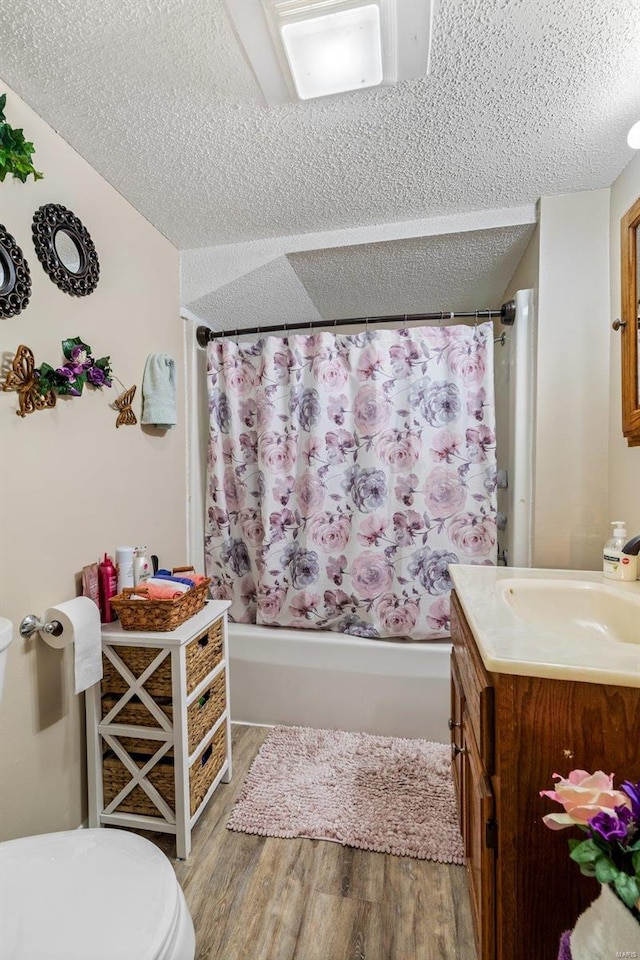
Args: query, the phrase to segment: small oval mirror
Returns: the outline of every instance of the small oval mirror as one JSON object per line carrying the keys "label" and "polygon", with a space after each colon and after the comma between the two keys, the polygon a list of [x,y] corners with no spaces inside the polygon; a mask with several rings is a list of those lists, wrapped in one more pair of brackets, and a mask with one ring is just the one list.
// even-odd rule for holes
{"label": "small oval mirror", "polygon": [[13,237],[6,230],[4,226],[0,223],[0,317],[12,317],[18,314],[28,305],[31,289],[31,280],[28,265],[20,248]]}
{"label": "small oval mirror", "polygon": [[55,251],[63,266],[71,273],[77,274],[81,271],[83,263],[82,253],[76,241],[71,234],[64,229],[58,229],[54,236],[54,243]]}

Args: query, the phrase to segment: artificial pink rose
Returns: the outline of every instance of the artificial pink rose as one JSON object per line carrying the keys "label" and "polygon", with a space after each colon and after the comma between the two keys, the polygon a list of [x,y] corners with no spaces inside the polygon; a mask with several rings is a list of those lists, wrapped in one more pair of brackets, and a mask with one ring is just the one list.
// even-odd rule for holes
{"label": "artificial pink rose", "polygon": [[238,518],[245,539],[255,546],[259,546],[263,543],[265,536],[264,526],[261,516],[258,511],[244,509],[239,513]]}
{"label": "artificial pink rose", "polygon": [[362,350],[358,364],[357,371],[357,376],[358,380],[369,380],[376,379],[382,372],[385,359],[385,356],[381,349],[375,344],[370,344]]}
{"label": "artificial pink rose", "polygon": [[384,594],[375,605],[375,609],[383,630],[384,635],[395,637],[408,636],[415,627],[418,619],[419,611],[418,605],[415,601],[401,598],[393,594]]}
{"label": "artificial pink rose", "polygon": [[607,775],[601,770],[592,774],[582,770],[573,770],[566,779],[554,772],[553,778],[559,780],[554,791],[540,791],[540,796],[546,796],[559,803],[564,807],[566,813],[550,814],[543,817],[543,821],[550,829],[559,830],[577,824],[586,824],[593,816],[602,811],[608,812],[619,806],[631,807],[631,801],[626,793],[613,789],[613,774]]}
{"label": "artificial pink rose", "polygon": [[344,387],[349,377],[349,369],[347,361],[344,357],[337,355],[328,348],[322,348],[313,359],[311,365],[311,372],[317,382],[332,392]]}
{"label": "artificial pink rose", "polygon": [[249,361],[238,356],[223,360],[223,366],[225,377],[226,385],[229,391],[236,394],[241,397],[246,397],[256,382],[256,372]]}
{"label": "artificial pink rose", "polygon": [[286,597],[287,590],[281,586],[270,587],[261,583],[258,585],[257,598],[257,603],[260,619],[265,622],[273,621],[281,611]]}
{"label": "artificial pink rose", "polygon": [[450,343],[447,358],[449,368],[454,374],[458,375],[466,386],[478,386],[482,381],[486,372],[486,349],[483,342],[471,331],[462,331]]}
{"label": "artificial pink rose", "polygon": [[356,394],[354,401],[354,420],[357,427],[364,435],[368,436],[384,428],[389,420],[391,412],[390,404],[384,393],[373,384],[369,383],[362,386]]}
{"label": "artificial pink rose", "polygon": [[492,549],[496,542],[496,528],[495,519],[468,513],[463,513],[453,518],[448,525],[448,531],[451,541],[468,557],[476,557],[484,555]]}
{"label": "artificial pink rose", "polygon": [[398,471],[410,469],[417,463],[422,447],[421,438],[415,433],[402,431],[393,429],[389,429],[380,434],[375,445],[375,449],[382,462],[391,468]]}
{"label": "artificial pink rose", "polygon": [[370,546],[377,545],[379,541],[384,535],[389,523],[388,519],[383,516],[372,514],[367,516],[360,525],[357,537],[358,541],[364,546]]}
{"label": "artificial pink rose", "polygon": [[314,513],[321,508],[324,502],[325,494],[325,487],[317,474],[307,469],[295,482],[295,492],[304,517]]}
{"label": "artificial pink rose", "polygon": [[244,484],[235,474],[233,468],[227,468],[224,473],[223,482],[223,487],[226,509],[232,512],[239,510],[243,507],[246,496],[246,488]]}
{"label": "artificial pink rose", "polygon": [[313,543],[325,552],[332,554],[344,550],[349,540],[351,524],[349,516],[335,515],[325,511],[314,516],[310,521],[307,528],[308,535]]}
{"label": "artificial pink rose", "polygon": [[365,599],[373,599],[389,589],[393,580],[393,570],[386,558],[378,553],[371,551],[365,551],[354,559],[351,568],[352,581],[354,589],[359,596]]}
{"label": "artificial pink rose", "polygon": [[260,461],[268,471],[280,474],[292,473],[296,460],[297,445],[294,438],[272,432],[264,434],[259,445]]}
{"label": "artificial pink rose", "polygon": [[467,429],[465,437],[467,454],[469,460],[474,463],[479,463],[487,460],[487,451],[495,446],[495,436],[492,430],[485,425],[478,426],[480,427]]}
{"label": "artificial pink rose", "polygon": [[430,448],[430,454],[432,458],[438,462],[443,462],[452,463],[459,455],[459,450],[461,439],[459,435],[448,429],[444,429],[438,431],[434,436]]}
{"label": "artificial pink rose", "polygon": [[427,625],[433,630],[441,632],[448,633],[450,629],[450,599],[448,595],[439,597],[430,605],[427,617]]}
{"label": "artificial pink rose", "polygon": [[425,504],[434,518],[441,518],[448,517],[456,513],[464,506],[467,495],[467,491],[456,471],[444,466],[437,466],[427,476],[424,486]]}

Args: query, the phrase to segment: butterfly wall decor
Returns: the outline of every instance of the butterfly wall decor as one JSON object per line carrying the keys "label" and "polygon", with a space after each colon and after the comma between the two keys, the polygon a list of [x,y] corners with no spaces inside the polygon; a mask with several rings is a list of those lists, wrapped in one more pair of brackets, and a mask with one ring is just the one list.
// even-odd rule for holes
{"label": "butterfly wall decor", "polygon": [[127,390],[126,390],[113,402],[119,412],[116,421],[116,429],[123,425],[136,425],[138,421],[136,416],[131,407],[137,387],[135,384]]}
{"label": "butterfly wall decor", "polygon": [[42,394],[38,387],[38,381],[35,371],[34,355],[30,348],[24,345],[20,345],[12,363],[12,368],[7,374],[1,390],[6,391],[17,391],[19,395],[19,408],[16,412],[19,416],[23,417],[37,410],[52,408],[56,405],[56,396],[52,389]]}

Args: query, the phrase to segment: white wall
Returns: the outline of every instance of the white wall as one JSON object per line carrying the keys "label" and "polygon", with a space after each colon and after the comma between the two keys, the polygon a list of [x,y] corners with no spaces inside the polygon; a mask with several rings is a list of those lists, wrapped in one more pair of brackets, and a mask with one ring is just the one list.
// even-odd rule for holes
{"label": "white wall", "polygon": [[[184,562],[186,550],[185,511],[185,434],[182,383],[178,395],[178,426],[166,433],[140,426],[115,428],[116,412],[109,406],[122,388],[117,383],[112,390],[88,391],[80,398],[59,400],[55,408],[19,418],[17,394],[0,392],[0,531],[0,614],[18,624],[27,613],[42,615],[47,606],[76,596],[80,569],[119,544],[144,544],[166,564]],[[19,316],[0,320],[0,348],[5,369],[21,343],[30,346],[38,363],[62,364],[61,340],[78,335],[92,347],[95,356],[111,355],[112,369],[125,386],[139,385],[133,408],[140,419],[142,375],[147,354],[166,351],[174,357],[182,378],[183,358],[182,327],[179,317],[177,251],[67,144],[9,89],[6,118],[36,144],[35,166],[46,175],[39,183],[7,179],[0,187],[3,223],[22,248],[33,277],[31,302]],[[79,826],[86,814],[83,696],[73,696],[72,650],[54,651],[37,638],[25,645],[17,636],[10,648],[0,720],[0,839]],[[80,217],[92,236],[100,259],[100,281],[91,296],[76,298],[61,292],[42,270],[31,242],[31,219],[36,208],[47,202],[64,204]]]}
{"label": "white wall", "polygon": [[[608,461],[608,519],[623,519],[627,521],[629,536],[640,532],[640,447],[629,447],[622,434],[621,419],[621,380],[620,333],[613,332],[609,322],[610,359],[611,366],[609,406],[610,423]],[[620,221],[624,213],[640,195],[640,151],[611,186],[610,221],[610,273],[611,281],[609,321],[621,316],[620,239]]]}
{"label": "white wall", "polygon": [[533,566],[580,569],[600,569],[602,545],[607,534],[608,506],[607,490],[608,478],[607,460],[609,416],[609,189],[542,198],[540,206],[540,231],[536,405],[536,449]]}

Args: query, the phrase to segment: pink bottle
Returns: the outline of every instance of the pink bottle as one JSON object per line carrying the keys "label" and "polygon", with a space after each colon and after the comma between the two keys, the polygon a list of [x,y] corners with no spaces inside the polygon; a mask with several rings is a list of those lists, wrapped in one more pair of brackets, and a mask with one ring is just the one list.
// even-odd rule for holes
{"label": "pink bottle", "polygon": [[103,561],[100,562],[98,571],[99,587],[100,611],[102,623],[109,623],[116,619],[111,606],[110,599],[117,594],[117,572],[110,557],[105,553]]}

